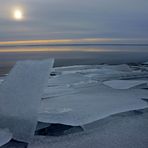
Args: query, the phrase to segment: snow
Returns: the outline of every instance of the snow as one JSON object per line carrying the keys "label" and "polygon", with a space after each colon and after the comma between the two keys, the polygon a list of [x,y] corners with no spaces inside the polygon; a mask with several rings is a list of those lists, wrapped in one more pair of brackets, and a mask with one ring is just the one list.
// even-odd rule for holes
{"label": "snow", "polygon": [[9,142],[12,138],[12,133],[7,129],[0,129],[0,146],[1,146]]}
{"label": "snow", "polygon": [[32,142],[29,144],[28,148],[67,148],[65,147],[72,148],[100,148],[98,147],[105,148],[147,148],[148,144],[148,110],[144,110],[136,112],[140,112],[140,115],[134,112],[129,112],[116,115],[112,116],[100,121],[99,119],[96,124],[96,128],[91,127],[91,125],[90,124],[91,129],[87,129],[83,132],[66,136],[60,137],[54,137],[36,136],[34,137]]}
{"label": "snow", "polygon": [[26,142],[29,142],[34,134],[35,128],[36,128],[38,112],[40,105],[41,97],[43,92],[43,88],[46,86],[49,76],[49,69],[50,71],[53,65],[53,59],[49,59],[51,60],[35,61],[25,61],[17,62],[17,63],[6,78],[4,82],[0,85],[0,128],[7,128],[12,132],[13,136],[14,139]]}
{"label": "snow", "polygon": [[145,87],[143,86],[148,87],[148,81],[140,80],[109,80],[111,81],[107,81],[103,82],[103,84],[112,88],[117,89],[127,89],[135,87],[137,88],[140,87]]}

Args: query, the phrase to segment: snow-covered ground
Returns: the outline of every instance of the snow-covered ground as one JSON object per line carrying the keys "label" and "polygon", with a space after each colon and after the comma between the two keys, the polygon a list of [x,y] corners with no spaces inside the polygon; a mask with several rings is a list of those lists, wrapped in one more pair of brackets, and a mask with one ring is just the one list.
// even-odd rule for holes
{"label": "snow-covered ground", "polygon": [[103,120],[98,121],[87,126],[86,127],[84,131],[79,133],[60,137],[34,136],[33,141],[29,144],[29,148],[67,148],[65,147],[72,148],[147,148],[148,144],[148,110],[141,110],[138,112],[130,112],[118,114],[114,116],[109,117]]}
{"label": "snow-covered ground", "polygon": [[[111,147],[125,147],[129,148],[133,147],[140,148],[145,148],[148,140],[148,119],[147,121],[148,115],[147,111],[148,105],[148,65],[143,65],[131,66],[124,64],[122,65],[79,65],[64,67],[59,67],[53,68],[48,81],[48,86],[44,88],[38,115],[38,122],[44,124],[39,129],[45,128],[53,124],[61,124],[69,126],[81,126],[84,131],[76,134],[72,134],[72,129],[70,135],[62,137],[58,137],[54,138],[49,136],[34,136],[34,140],[29,146],[29,148],[50,147],[56,148],[63,147],[95,147],[100,147],[104,148]],[[3,77],[0,80],[1,86],[3,83]]]}

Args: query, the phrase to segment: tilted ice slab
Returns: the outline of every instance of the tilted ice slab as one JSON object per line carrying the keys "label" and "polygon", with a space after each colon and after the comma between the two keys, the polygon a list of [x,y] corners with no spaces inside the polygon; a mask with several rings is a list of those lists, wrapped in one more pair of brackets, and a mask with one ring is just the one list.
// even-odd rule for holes
{"label": "tilted ice slab", "polygon": [[12,133],[7,129],[0,129],[0,146],[1,146],[9,142],[12,138]]}
{"label": "tilted ice slab", "polygon": [[144,100],[143,102],[142,98],[148,98],[148,91],[144,90],[137,89],[125,90],[117,90],[98,84],[93,84],[92,86],[86,87],[82,87],[84,88],[79,87],[79,92],[74,94],[64,96],[60,96],[52,99],[46,99],[42,101],[41,109],[38,120],[42,122],[49,123],[59,123],[69,125],[77,126],[86,124],[100,119],[108,116],[114,114],[127,111],[132,110],[140,109],[148,107],[148,105]]}
{"label": "tilted ice slab", "polygon": [[49,71],[53,65],[53,60],[51,59],[52,60],[34,61],[26,61],[18,62],[14,67],[6,78],[4,82],[0,86],[0,128],[8,128],[13,135],[14,139],[26,142],[29,142],[34,133],[37,122],[38,110],[39,110],[41,98],[43,91],[44,88],[47,83],[49,76]]}
{"label": "tilted ice slab", "polygon": [[141,86],[145,87],[143,86],[147,87],[146,86],[148,87],[147,83],[148,85],[148,81],[138,80],[109,80],[111,81],[106,81],[102,83],[112,88],[117,89],[127,89],[135,87],[139,88],[137,87],[143,87]]}

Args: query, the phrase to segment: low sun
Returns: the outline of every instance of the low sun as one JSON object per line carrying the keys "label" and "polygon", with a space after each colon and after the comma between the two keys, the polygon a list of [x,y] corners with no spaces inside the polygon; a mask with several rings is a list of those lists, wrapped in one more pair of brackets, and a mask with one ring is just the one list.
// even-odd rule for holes
{"label": "low sun", "polygon": [[15,20],[22,20],[23,18],[23,14],[21,10],[17,9],[15,10],[14,11],[13,16]]}

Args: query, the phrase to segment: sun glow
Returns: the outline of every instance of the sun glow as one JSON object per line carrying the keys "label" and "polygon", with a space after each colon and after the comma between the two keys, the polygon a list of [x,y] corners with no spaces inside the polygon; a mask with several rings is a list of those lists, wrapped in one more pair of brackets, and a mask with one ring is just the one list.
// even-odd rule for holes
{"label": "sun glow", "polygon": [[17,10],[14,10],[13,16],[15,20],[22,20],[23,18],[23,14],[21,10],[19,9],[15,9]]}

